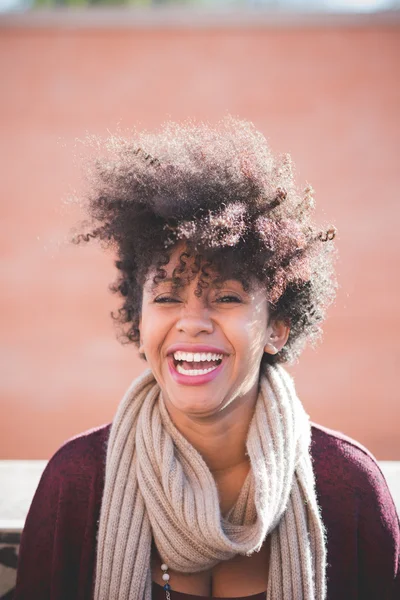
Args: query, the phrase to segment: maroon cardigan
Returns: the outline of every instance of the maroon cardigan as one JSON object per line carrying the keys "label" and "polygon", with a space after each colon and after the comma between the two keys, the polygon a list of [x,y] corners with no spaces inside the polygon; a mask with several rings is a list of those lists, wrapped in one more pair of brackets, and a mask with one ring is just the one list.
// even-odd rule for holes
{"label": "maroon cardigan", "polygon": [[[400,567],[399,563],[400,527],[394,504],[384,478],[376,462],[368,452],[354,441],[335,432],[313,425],[311,451],[313,459],[318,499],[327,533],[327,572],[328,600],[400,600]],[[15,600],[90,600],[93,595],[94,573],[96,554],[96,538],[104,480],[106,446],[110,430],[109,425],[85,433],[69,441],[59,449],[49,462],[44,472],[32,503],[21,539]]]}

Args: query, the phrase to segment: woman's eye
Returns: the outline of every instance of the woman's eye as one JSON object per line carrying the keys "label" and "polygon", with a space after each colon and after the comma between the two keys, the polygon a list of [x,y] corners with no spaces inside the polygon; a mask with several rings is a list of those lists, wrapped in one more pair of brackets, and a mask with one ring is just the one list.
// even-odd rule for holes
{"label": "woman's eye", "polygon": [[171,303],[178,302],[180,301],[176,298],[172,297],[164,296],[165,297],[161,297],[155,298],[154,302],[157,303]]}
{"label": "woman's eye", "polygon": [[237,297],[232,295],[223,295],[225,296],[220,296],[217,300],[218,302],[227,303],[235,303],[233,302],[239,303],[241,302],[240,298]]}

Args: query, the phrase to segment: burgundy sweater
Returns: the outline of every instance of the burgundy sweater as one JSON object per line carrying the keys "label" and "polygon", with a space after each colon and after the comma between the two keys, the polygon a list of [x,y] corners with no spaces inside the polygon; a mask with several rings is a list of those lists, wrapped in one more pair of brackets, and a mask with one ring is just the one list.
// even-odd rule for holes
{"label": "burgundy sweater", "polygon": [[[400,527],[394,504],[384,478],[374,458],[363,448],[352,440],[335,432],[313,425],[311,450],[316,478],[317,495],[327,533],[327,600],[400,600]],[[93,596],[94,573],[96,556],[96,538],[104,480],[106,446],[110,430],[109,425],[85,433],[69,441],[59,449],[49,462],[43,474],[29,511],[21,540],[15,600],[90,600]],[[161,600],[165,596],[159,586],[153,585],[153,597]],[[187,595],[174,594],[177,600]]]}

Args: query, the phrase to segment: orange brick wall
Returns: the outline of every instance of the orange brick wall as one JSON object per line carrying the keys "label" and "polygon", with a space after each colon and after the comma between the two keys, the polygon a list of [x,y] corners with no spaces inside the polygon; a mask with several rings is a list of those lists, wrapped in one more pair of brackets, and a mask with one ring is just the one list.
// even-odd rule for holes
{"label": "orange brick wall", "polygon": [[110,420],[128,383],[144,368],[132,347],[122,347],[116,342],[109,312],[117,304],[106,288],[113,278],[112,259],[95,247],[74,248],[64,241],[77,215],[66,212],[61,202],[79,186],[79,139],[88,132],[104,134],[133,127],[155,128],[168,118],[180,120],[190,117],[215,121],[227,113],[251,120],[267,135],[274,150],[291,152],[298,167],[298,180],[314,184],[320,219],[338,227],[340,291],[326,325],[324,342],[315,351],[307,350],[294,370],[300,395],[313,420],[357,438],[381,459],[400,459],[400,405],[398,392],[400,279],[398,275],[400,202],[399,147],[400,79],[398,69],[400,50],[399,26],[355,27],[290,27],[170,29],[40,29],[0,27],[1,213],[1,309],[0,458],[48,458],[65,439],[83,430]]}

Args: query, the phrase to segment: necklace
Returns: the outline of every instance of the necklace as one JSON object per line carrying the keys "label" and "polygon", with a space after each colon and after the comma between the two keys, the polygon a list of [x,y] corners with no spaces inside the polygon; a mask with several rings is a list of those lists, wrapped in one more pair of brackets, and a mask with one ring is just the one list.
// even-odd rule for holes
{"label": "necklace", "polygon": [[168,568],[169,568],[164,562],[161,566],[161,569],[163,573],[162,575],[162,579],[165,583],[164,582],[163,589],[165,590],[165,594],[166,600],[171,600],[171,594],[170,596],[171,587],[169,582],[170,578],[170,576],[168,572]]}
{"label": "necklace", "polygon": [[161,570],[163,571],[162,578],[162,579],[165,583],[163,587],[165,591],[166,596],[166,600],[171,600],[170,592],[171,588],[170,583],[169,585],[170,576],[168,572],[168,567],[164,562],[161,566]]}

